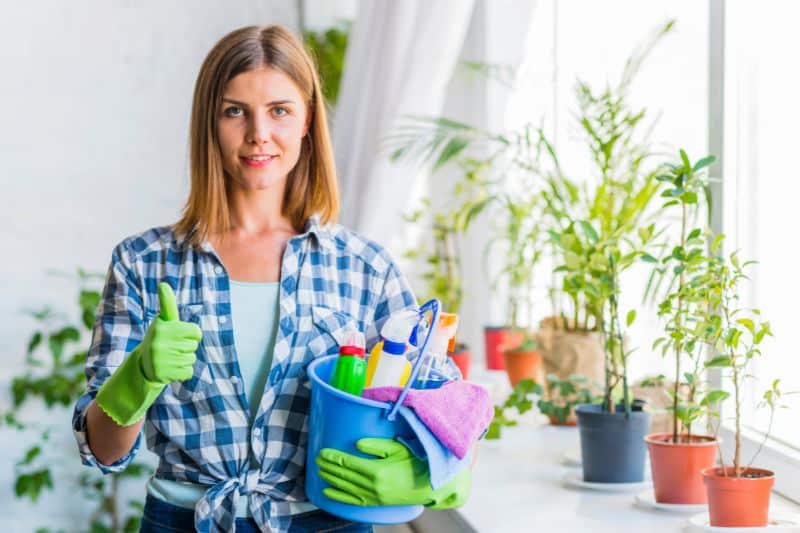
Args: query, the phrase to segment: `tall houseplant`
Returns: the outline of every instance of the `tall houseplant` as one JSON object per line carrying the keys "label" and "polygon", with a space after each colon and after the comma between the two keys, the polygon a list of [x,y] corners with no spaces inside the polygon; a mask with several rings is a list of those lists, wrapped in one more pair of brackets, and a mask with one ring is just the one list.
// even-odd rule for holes
{"label": "tall houseplant", "polygon": [[[48,463],[52,447],[52,434],[55,428],[39,421],[24,420],[23,409],[34,402],[41,402],[49,410],[61,411],[58,419],[64,419],[63,410],[73,405],[85,388],[84,366],[86,361],[88,338],[83,334],[90,334],[95,323],[95,311],[100,300],[100,294],[95,286],[97,280],[103,277],[79,269],[77,274],[79,323],[74,323],[48,306],[28,313],[39,324],[27,343],[24,371],[11,380],[12,408],[3,414],[2,422],[24,435],[34,435],[34,441],[15,465],[15,493],[18,498],[25,498],[36,504],[43,490],[53,490],[56,481],[67,483],[68,479],[56,480]],[[87,528],[94,533],[138,532],[143,503],[138,501],[121,502],[120,482],[123,478],[146,475],[148,470],[143,464],[133,463],[122,473],[103,476],[95,472],[85,472],[77,477],[77,490],[89,500],[95,502],[95,507],[87,516]],[[47,532],[48,528],[39,528],[36,532]],[[58,424],[58,429],[65,429],[64,424]]]}
{"label": "tall houseplant", "polygon": [[[752,466],[757,454],[746,465],[742,459],[741,430],[743,393],[745,382],[755,378],[750,370],[753,360],[762,356],[761,346],[765,338],[772,335],[769,323],[763,320],[759,309],[748,309],[739,303],[740,285],[747,277],[744,270],[753,262],[741,262],[737,251],[725,256],[720,253],[722,237],[718,235],[712,246],[711,255],[705,263],[705,269],[699,281],[700,290],[708,305],[698,313],[697,331],[701,339],[709,345],[715,355],[705,363],[706,367],[722,369],[733,389],[734,450],[729,462],[720,452],[720,466],[707,468],[702,472],[707,490],[711,525],[723,527],[762,527],[767,526],[770,492],[775,480],[774,472]],[[781,394],[777,380],[764,392],[762,405],[770,407],[770,425]]]}
{"label": "tall houseplant", "polygon": [[[666,186],[661,195],[665,199],[664,212],[676,211],[680,222],[678,239],[660,262],[663,275],[672,277],[671,290],[660,304],[658,314],[665,322],[665,335],[654,342],[654,348],[660,347],[662,354],[673,358],[674,372],[674,388],[670,391],[671,405],[672,433],[651,433],[646,439],[651,460],[656,502],[669,504],[704,504],[707,499],[701,471],[714,465],[717,443],[713,436],[693,434],[693,425],[709,413],[710,408],[726,398],[727,392],[720,390],[705,390],[707,381],[703,372],[704,342],[697,337],[698,313],[704,312],[708,304],[702,284],[707,258],[705,231],[700,227],[689,229],[698,217],[703,200],[708,198],[705,170],[715,159],[710,155],[692,164],[685,151],[680,150],[679,162],[666,165],[665,172],[656,178]],[[657,259],[648,255],[644,259],[655,264]]]}
{"label": "tall houseplant", "polygon": [[573,319],[579,323],[582,311],[586,323],[592,321],[602,334],[604,343],[604,392],[602,405],[580,405],[577,410],[581,439],[583,475],[585,481],[617,483],[643,481],[646,449],[643,440],[649,426],[649,415],[630,395],[628,376],[628,359],[632,351],[625,343],[625,331],[636,319],[636,310],[623,311],[620,304],[620,281],[623,274],[651,252],[657,244],[658,233],[654,221],[659,212],[653,201],[659,189],[657,167],[650,163],[651,154],[646,134],[641,133],[645,115],[644,109],[634,109],[629,102],[629,91],[635,75],[650,50],[673,27],[671,22],[662,27],[647,45],[628,60],[619,83],[596,93],[587,83],[579,82],[576,91],[579,107],[578,118],[596,173],[583,183],[577,201],[572,206],[561,200],[550,207],[564,230],[550,234],[561,253],[562,263],[555,269],[563,275],[563,289],[573,302]]}

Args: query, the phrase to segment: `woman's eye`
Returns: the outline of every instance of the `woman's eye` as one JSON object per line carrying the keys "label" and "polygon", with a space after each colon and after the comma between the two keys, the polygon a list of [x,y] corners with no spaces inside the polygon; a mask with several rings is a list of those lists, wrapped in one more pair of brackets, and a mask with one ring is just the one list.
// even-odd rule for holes
{"label": "woman's eye", "polygon": [[282,107],[274,107],[272,111],[274,115],[279,117],[284,116],[288,114],[288,110],[286,108]]}
{"label": "woman's eye", "polygon": [[236,106],[227,107],[224,111],[225,116],[232,117],[237,117],[242,116],[243,112],[242,108]]}

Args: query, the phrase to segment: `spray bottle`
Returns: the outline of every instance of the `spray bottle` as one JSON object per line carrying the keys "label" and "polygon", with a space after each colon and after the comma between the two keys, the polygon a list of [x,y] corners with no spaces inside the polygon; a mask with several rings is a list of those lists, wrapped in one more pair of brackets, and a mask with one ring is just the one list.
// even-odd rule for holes
{"label": "spray bottle", "polygon": [[461,379],[461,374],[454,362],[446,354],[454,349],[456,332],[458,327],[458,315],[451,313],[441,312],[426,355],[415,383],[415,388],[426,389],[438,388],[447,381]]}
{"label": "spray bottle", "polygon": [[419,321],[419,313],[415,310],[408,309],[390,315],[381,330],[382,341],[380,351],[376,347],[371,354],[367,366],[366,387],[397,386],[404,386],[410,374],[411,365],[405,355],[407,343]]}
{"label": "spray bottle", "polygon": [[366,372],[365,351],[365,341],[364,334],[358,331],[352,330],[345,334],[346,342],[340,346],[335,368],[330,381],[330,385],[338,389],[357,396],[361,396],[365,383]]}

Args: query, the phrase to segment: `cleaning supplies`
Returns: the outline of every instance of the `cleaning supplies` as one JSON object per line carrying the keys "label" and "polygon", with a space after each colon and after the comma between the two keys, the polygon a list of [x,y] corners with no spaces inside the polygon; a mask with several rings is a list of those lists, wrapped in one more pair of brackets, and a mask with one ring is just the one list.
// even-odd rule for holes
{"label": "cleaning supplies", "polygon": [[365,349],[365,341],[364,334],[358,331],[352,330],[345,334],[346,342],[339,347],[339,354],[333,374],[330,381],[331,386],[357,396],[361,396],[365,383],[366,374]]}
{"label": "cleaning supplies", "polygon": [[410,374],[411,365],[405,355],[407,343],[413,331],[419,322],[419,312],[410,308],[391,315],[381,329],[382,338],[380,351],[373,349],[368,366],[366,387],[393,386],[404,386]]}
{"label": "cleaning supplies", "polygon": [[424,389],[432,389],[437,388],[448,381],[461,379],[461,374],[457,367],[447,355],[448,351],[452,351],[455,346],[455,337],[458,326],[458,315],[451,313],[441,312],[433,334],[427,354],[415,383],[415,388]]}

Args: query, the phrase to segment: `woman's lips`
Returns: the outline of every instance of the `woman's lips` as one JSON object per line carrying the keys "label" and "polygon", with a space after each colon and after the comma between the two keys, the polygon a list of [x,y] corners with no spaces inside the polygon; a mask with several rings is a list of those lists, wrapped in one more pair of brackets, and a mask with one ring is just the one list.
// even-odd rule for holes
{"label": "woman's lips", "polygon": [[267,166],[279,156],[271,156],[240,156],[240,159],[244,165],[250,168],[263,168]]}

